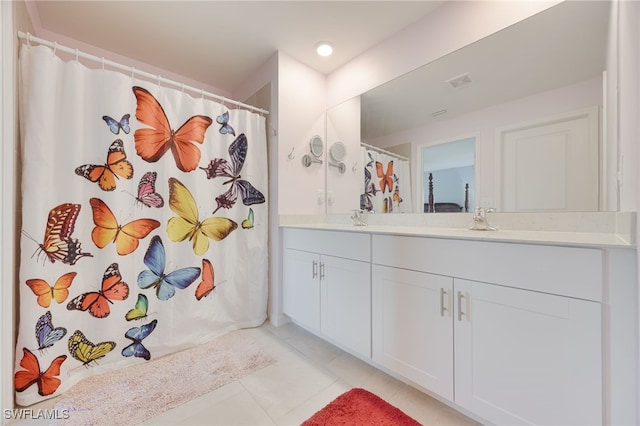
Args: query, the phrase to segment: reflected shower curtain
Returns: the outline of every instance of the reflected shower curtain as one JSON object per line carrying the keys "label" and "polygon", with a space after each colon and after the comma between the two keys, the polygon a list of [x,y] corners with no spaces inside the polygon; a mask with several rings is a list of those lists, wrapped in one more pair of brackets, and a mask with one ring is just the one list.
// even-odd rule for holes
{"label": "reflected shower curtain", "polygon": [[19,281],[20,313],[14,380],[17,404],[28,405],[62,393],[84,377],[144,362],[205,342],[230,330],[262,324],[266,316],[267,290],[267,165],[265,119],[257,114],[238,109],[228,110],[224,105],[108,70],[87,68],[75,60],[65,62],[46,46],[21,46],[22,226]]}
{"label": "reflected shower curtain", "polygon": [[412,213],[410,166],[409,161],[361,147],[361,151],[364,167],[364,177],[360,200],[360,210],[378,213]]}

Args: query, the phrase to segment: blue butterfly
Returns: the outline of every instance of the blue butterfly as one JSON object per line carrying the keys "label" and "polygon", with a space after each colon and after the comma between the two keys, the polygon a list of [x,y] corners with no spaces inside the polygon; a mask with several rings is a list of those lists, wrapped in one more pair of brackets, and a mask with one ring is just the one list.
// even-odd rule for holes
{"label": "blue butterfly", "polygon": [[235,137],[235,130],[228,124],[229,118],[229,112],[227,111],[221,115],[216,118],[216,122],[221,125],[220,129],[219,130],[220,134],[231,134]]}
{"label": "blue butterfly", "polygon": [[148,349],[142,345],[141,341],[151,334],[157,325],[157,320],[153,320],[148,324],[143,325],[139,327],[134,327],[130,329],[125,333],[125,337],[133,341],[134,342],[127,346],[121,352],[123,356],[128,357],[134,356],[143,358],[148,361],[151,357],[151,355]]}
{"label": "blue butterfly", "polygon": [[130,128],[129,123],[130,114],[125,114],[119,122],[112,118],[106,115],[102,117],[108,126],[110,130],[113,134],[119,134],[121,129],[126,135],[130,132]]}
{"label": "blue butterfly", "polygon": [[143,259],[145,264],[150,270],[144,270],[138,275],[137,282],[140,288],[145,289],[152,287],[156,288],[156,293],[159,300],[165,301],[174,296],[176,288],[185,289],[195,281],[199,276],[201,271],[199,267],[188,267],[179,269],[168,274],[165,274],[164,270],[166,262],[166,255],[164,247],[160,237],[156,235],[152,239]]}
{"label": "blue butterfly", "polygon": [[52,346],[66,335],[68,329],[61,327],[54,328],[52,321],[52,316],[50,311],[48,311],[39,318],[36,324],[35,333],[38,343],[38,349],[41,350]]}

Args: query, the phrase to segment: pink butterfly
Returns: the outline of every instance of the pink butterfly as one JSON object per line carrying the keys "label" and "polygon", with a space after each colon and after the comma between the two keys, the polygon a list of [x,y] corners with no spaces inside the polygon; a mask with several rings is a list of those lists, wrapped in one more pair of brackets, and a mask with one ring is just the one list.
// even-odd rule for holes
{"label": "pink butterfly", "polygon": [[164,206],[164,201],[160,194],[155,191],[155,184],[157,177],[157,172],[154,171],[145,173],[141,179],[138,186],[138,195],[135,197],[137,201],[148,207],[155,207],[159,208]]}

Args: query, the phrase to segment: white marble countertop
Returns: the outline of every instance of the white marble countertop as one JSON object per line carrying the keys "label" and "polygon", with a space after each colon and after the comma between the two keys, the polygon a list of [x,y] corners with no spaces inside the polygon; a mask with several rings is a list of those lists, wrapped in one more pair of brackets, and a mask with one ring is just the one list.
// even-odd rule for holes
{"label": "white marble countertop", "polygon": [[[548,216],[544,225],[529,223],[530,229],[506,229],[498,225],[497,221],[491,223],[501,229],[497,231],[481,231],[469,230],[467,225],[457,217],[453,223],[441,217],[437,223],[419,223],[407,215],[396,215],[392,220],[377,217],[366,226],[354,226],[348,215],[327,217],[311,216],[280,216],[281,227],[342,231],[364,233],[474,240],[520,243],[607,248],[635,248],[635,213],[624,214],[612,213],[593,219],[599,222],[589,226],[589,219],[582,218],[582,223],[575,226],[553,226],[548,223],[562,224],[562,221],[550,221]],[[508,223],[507,217],[502,223]],[[560,228],[572,228],[567,231]],[[608,220],[616,223],[607,224]]]}

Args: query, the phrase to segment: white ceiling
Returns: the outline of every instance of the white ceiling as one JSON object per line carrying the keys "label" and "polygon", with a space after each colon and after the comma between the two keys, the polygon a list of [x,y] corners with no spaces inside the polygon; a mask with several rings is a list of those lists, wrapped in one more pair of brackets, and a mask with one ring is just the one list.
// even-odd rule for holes
{"label": "white ceiling", "polygon": [[[419,20],[443,3],[442,1],[98,1],[26,1],[38,36],[44,37],[53,33],[69,37],[110,52],[154,66],[231,93],[279,50],[318,71],[327,74],[411,24]],[[327,39],[335,45],[334,54],[329,58],[318,57],[315,52],[316,43]]]}

